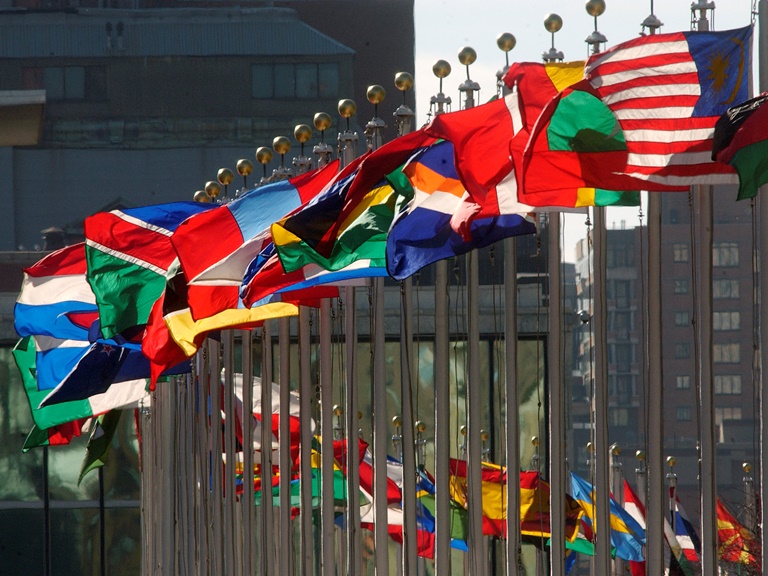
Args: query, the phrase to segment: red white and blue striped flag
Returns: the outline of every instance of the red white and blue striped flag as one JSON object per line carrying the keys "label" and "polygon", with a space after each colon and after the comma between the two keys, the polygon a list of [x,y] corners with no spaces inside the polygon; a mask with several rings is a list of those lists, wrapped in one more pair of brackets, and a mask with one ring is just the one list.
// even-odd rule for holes
{"label": "red white and blue striped flag", "polygon": [[752,26],[720,32],[684,32],[644,36],[620,44],[589,59],[585,67],[585,77],[614,114],[625,137],[629,154],[625,173],[641,180],[673,186],[701,184],[735,183],[737,179],[732,167],[712,162],[711,154],[714,126],[721,114],[736,103],[745,101],[748,96]]}

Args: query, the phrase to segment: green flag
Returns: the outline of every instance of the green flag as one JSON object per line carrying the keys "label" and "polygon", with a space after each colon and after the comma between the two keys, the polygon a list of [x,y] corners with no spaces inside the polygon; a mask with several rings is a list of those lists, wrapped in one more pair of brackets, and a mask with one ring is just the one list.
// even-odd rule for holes
{"label": "green flag", "polygon": [[96,468],[103,466],[110,447],[121,416],[121,410],[112,410],[107,413],[97,418],[87,446],[80,473],[78,480],[78,486],[86,474]]}

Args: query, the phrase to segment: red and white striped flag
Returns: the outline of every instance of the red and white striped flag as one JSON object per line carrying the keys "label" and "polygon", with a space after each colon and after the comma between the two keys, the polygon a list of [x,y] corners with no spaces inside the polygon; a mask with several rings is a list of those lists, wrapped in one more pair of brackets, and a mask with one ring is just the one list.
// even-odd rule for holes
{"label": "red and white striped flag", "polygon": [[674,186],[701,184],[734,183],[738,181],[732,168],[711,161],[712,139],[715,122],[728,107],[748,98],[752,26],[721,32],[684,32],[644,36],[623,43],[590,58],[585,67],[585,77],[614,114],[625,137],[629,154],[625,174],[650,182]]}

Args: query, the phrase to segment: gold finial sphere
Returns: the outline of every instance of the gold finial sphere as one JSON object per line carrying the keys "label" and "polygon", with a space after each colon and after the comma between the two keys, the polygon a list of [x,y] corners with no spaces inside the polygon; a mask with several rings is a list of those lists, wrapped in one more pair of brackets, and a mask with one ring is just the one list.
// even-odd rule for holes
{"label": "gold finial sphere", "polygon": [[392,418],[392,424],[396,427],[400,427],[402,424],[402,420],[401,416],[397,415]]}
{"label": "gold finial sphere", "polygon": [[587,442],[586,447],[587,451],[591,453],[592,452],[594,451],[594,446],[592,442],[590,441],[591,442]]}
{"label": "gold finial sphere", "polygon": [[207,203],[211,203],[212,199],[205,190],[199,190],[194,193],[193,200],[196,202]]}
{"label": "gold finial sphere", "polygon": [[466,425],[462,425],[459,430],[461,435],[464,436],[466,436],[467,432],[467,427]]}
{"label": "gold finial sphere", "polygon": [[338,104],[338,111],[340,115],[344,118],[349,118],[356,113],[356,105],[354,101],[350,99],[341,99]]}
{"label": "gold finial sphere", "polygon": [[501,34],[496,38],[497,45],[502,51],[507,52],[511,51],[515,47],[516,43],[516,39],[514,35],[510,33],[506,32]]}
{"label": "gold finial sphere", "polygon": [[532,446],[537,447],[539,446],[539,437],[537,436],[532,436],[531,441]]}
{"label": "gold finial sphere", "polygon": [[380,85],[375,84],[368,87],[367,89],[366,96],[368,100],[371,104],[379,104],[384,100],[386,96],[386,92],[384,88]]}
{"label": "gold finial sphere", "polygon": [[333,408],[333,415],[338,417],[339,416],[342,414],[342,409],[340,405],[334,405]]}
{"label": "gold finial sphere", "polygon": [[487,430],[483,429],[482,431],[481,429],[481,439],[484,443],[485,442],[489,439],[489,434]]}
{"label": "gold finial sphere", "polygon": [[291,147],[291,142],[287,137],[283,136],[278,136],[273,139],[273,148],[278,154],[283,155],[289,152]]}
{"label": "gold finial sphere", "polygon": [[414,81],[413,77],[410,73],[406,72],[399,72],[395,75],[394,82],[397,89],[401,91],[406,91],[412,88]]}
{"label": "gold finial sphere", "polygon": [[601,15],[605,12],[606,5],[604,0],[587,0],[585,7],[587,12],[590,16],[597,17]]}
{"label": "gold finial sphere", "polygon": [[477,57],[476,51],[472,48],[467,46],[463,48],[459,51],[458,56],[459,62],[463,65],[467,66],[472,64],[476,61]]}
{"label": "gold finial sphere", "polygon": [[545,18],[544,22],[544,26],[547,31],[551,33],[555,33],[559,31],[562,27],[563,23],[562,19],[559,15],[554,13],[549,13]]}
{"label": "gold finial sphere", "polygon": [[230,168],[222,168],[218,170],[217,177],[219,183],[225,186],[229,185],[233,181],[234,175]]}
{"label": "gold finial sphere", "polygon": [[667,465],[671,468],[675,466],[676,464],[676,458],[673,456],[668,456],[666,460]]}
{"label": "gold finial sphere", "polygon": [[330,115],[324,112],[319,112],[314,115],[313,122],[316,129],[320,131],[324,131],[330,127],[332,123],[332,119]]}
{"label": "gold finial sphere", "polygon": [[751,472],[752,468],[751,464],[747,463],[749,462],[745,462],[742,464],[742,468],[744,472],[744,473],[748,474]]}
{"label": "gold finial sphere", "polygon": [[417,421],[415,424],[416,431],[419,433],[422,433],[426,431],[426,424],[422,421]]}
{"label": "gold finial sphere", "polygon": [[610,450],[612,455],[617,456],[621,453],[621,448],[619,444],[615,443],[611,445]]}
{"label": "gold finial sphere", "polygon": [[450,63],[445,60],[441,59],[434,63],[432,69],[433,73],[436,77],[441,79],[447,77],[451,72],[451,68]]}
{"label": "gold finial sphere", "polygon": [[306,143],[312,136],[312,130],[310,126],[306,124],[300,124],[294,127],[294,136],[299,143]]}
{"label": "gold finial sphere", "polygon": [[636,453],[636,459],[639,461],[645,461],[646,457],[646,453],[642,450],[637,450]]}
{"label": "gold finial sphere", "polygon": [[265,146],[261,146],[256,150],[256,154],[255,156],[257,160],[260,164],[267,164],[271,161],[273,157],[273,153],[271,149]]}
{"label": "gold finial sphere", "polygon": [[238,174],[245,176],[250,175],[253,169],[253,165],[251,161],[247,159],[240,159],[237,163],[236,167]]}
{"label": "gold finial sphere", "polygon": [[221,191],[221,184],[216,181],[208,181],[205,186],[205,191],[210,197],[214,199],[220,195]]}

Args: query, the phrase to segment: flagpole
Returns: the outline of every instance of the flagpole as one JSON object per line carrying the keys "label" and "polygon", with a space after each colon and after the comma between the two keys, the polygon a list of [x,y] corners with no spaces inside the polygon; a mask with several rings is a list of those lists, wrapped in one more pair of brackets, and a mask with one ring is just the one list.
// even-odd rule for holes
{"label": "flagpole", "polygon": [[242,500],[243,532],[243,573],[247,576],[252,573],[252,560],[253,517],[254,501],[253,478],[253,375],[252,336],[252,330],[241,330],[242,349],[242,428],[243,468],[243,493]]}
{"label": "flagpole", "polygon": [[564,518],[566,485],[565,470],[565,444],[562,359],[562,340],[561,319],[562,315],[561,274],[561,212],[549,212],[548,217],[548,241],[549,303],[548,308],[549,332],[548,336],[549,430],[549,474],[550,486],[551,572],[553,576],[563,574],[565,569],[565,525]]}
{"label": "flagpole", "polygon": [[[485,574],[487,558],[483,557],[482,509],[482,445],[481,432],[484,427],[482,416],[480,376],[479,279],[478,251],[474,250],[466,254],[467,294],[467,346],[468,368],[466,385],[467,421],[467,500],[469,531],[469,566],[471,576],[481,576]],[[476,59],[476,52],[471,47],[465,47],[459,53],[459,62],[466,67],[467,79],[458,87],[464,98],[464,109],[474,108],[474,92],[481,88],[469,78],[469,67]]]}
{"label": "flagpole", "polygon": [[[760,240],[760,331],[760,426],[760,492],[759,525],[763,567],[768,566],[768,527],[765,522],[768,517],[768,498],[764,492],[768,483],[768,425],[766,413],[766,402],[768,398],[768,345],[765,340],[768,336],[768,314],[765,307],[768,302],[768,282],[765,275],[768,270],[768,202],[765,197],[765,186],[762,194],[758,194],[757,201],[759,206],[761,227]],[[759,28],[758,50],[759,54],[759,85],[761,93],[768,90],[768,0],[758,0]]]}
{"label": "flagpole", "polygon": [[[593,254],[595,279],[593,292],[594,302],[594,310],[592,318],[595,343],[594,409],[595,413],[595,489],[596,493],[595,528],[595,566],[597,576],[608,576],[611,572],[610,512],[609,503],[610,494],[608,456],[609,452],[608,409],[607,332],[607,306],[606,291],[607,261],[606,257],[607,249],[606,214],[604,207],[594,206],[594,247]],[[594,18],[594,30],[585,41],[591,46],[593,55],[599,53],[601,44],[606,43],[606,39],[597,29],[597,18],[605,11],[605,2],[601,0],[588,0],[586,7],[588,14]]]}
{"label": "flagpole", "polygon": [[[624,509],[625,503],[623,481],[622,464],[619,462],[618,457],[621,451],[620,446],[616,443],[611,445],[609,452],[610,468],[610,486],[615,499]],[[614,575],[621,576],[624,572],[624,561],[617,557],[614,561]]]}
{"label": "flagpole", "polygon": [[270,327],[270,321],[264,321],[262,328],[261,396],[261,453],[260,464],[262,521],[261,528],[262,554],[262,573],[268,576],[275,573],[274,520],[272,494],[272,472],[273,468],[272,455],[272,432],[271,428],[272,416],[272,337]]}
{"label": "flagpole", "polygon": [[299,342],[299,384],[300,388],[299,401],[300,439],[300,538],[301,550],[300,573],[309,576],[314,575],[314,532],[313,523],[311,451],[313,435],[310,425],[312,418],[312,402],[313,396],[311,370],[310,308],[303,306],[299,308],[299,328],[298,332]]}
{"label": "flagpole", "polygon": [[234,501],[235,479],[234,468],[235,464],[234,413],[233,399],[234,395],[234,380],[233,376],[234,354],[234,334],[232,330],[223,330],[222,335],[224,379],[224,408],[225,416],[224,420],[225,478],[224,496],[225,516],[224,522],[225,554],[226,561],[225,566],[227,573],[236,574],[234,562],[235,555],[234,548],[234,513],[235,505]]}
{"label": "flagpole", "polygon": [[[451,430],[450,407],[450,385],[449,366],[450,360],[448,286],[448,261],[444,259],[434,263],[435,277],[435,302],[434,381],[435,431],[435,574],[450,574],[451,566],[450,534],[451,530],[450,517],[450,436]],[[451,68],[447,61],[439,60],[433,67],[433,72],[440,80],[440,89],[437,95],[432,97],[432,101],[438,104],[436,115],[443,113],[445,104],[451,101],[442,93],[442,80],[450,74]]]}
{"label": "flagpole", "polygon": [[[702,549],[702,571],[706,574],[715,574],[718,569],[716,510],[716,449],[712,352],[713,335],[712,330],[712,261],[713,231],[712,186],[698,185],[696,191],[699,221],[698,234],[698,273],[696,278],[698,302],[694,303],[697,309],[697,326],[699,338],[699,385],[701,412],[699,424],[701,449],[700,458]],[[691,4],[692,22],[695,20],[697,10],[699,13],[697,31],[709,31],[707,9],[714,9],[714,3],[700,2]]]}
{"label": "flagpole", "polygon": [[[344,290],[345,326],[346,413],[345,432],[347,442],[346,456],[347,508],[347,520],[346,565],[348,574],[360,574],[362,570],[362,559],[360,514],[359,441],[359,395],[357,375],[357,340],[356,309],[356,290],[354,286],[346,286]],[[354,140],[350,139],[343,148],[350,151],[349,158],[345,158],[345,163],[351,162],[354,150]]]}
{"label": "flagpole", "polygon": [[279,566],[281,574],[293,574],[293,533],[291,517],[291,500],[290,487],[292,476],[290,418],[291,389],[290,384],[290,321],[288,317],[278,318],[279,366],[279,436],[278,440],[279,448],[279,492],[280,509],[279,513],[280,535],[279,553],[280,561]]}
{"label": "flagpole", "polygon": [[648,574],[662,574],[664,569],[663,529],[664,523],[664,467],[663,444],[664,430],[662,350],[663,345],[661,291],[661,228],[662,198],[660,193],[648,193],[648,219],[647,312],[647,321],[648,331],[646,340],[648,344],[647,364],[648,382],[648,432],[646,460],[647,464],[646,537],[646,563]]}
{"label": "flagpole", "polygon": [[[401,281],[400,298],[401,307],[400,315],[401,401],[401,409],[403,424],[402,440],[404,449],[402,458],[403,474],[402,500],[403,518],[403,573],[407,576],[416,576],[418,559],[417,538],[416,499],[415,426],[413,399],[414,370],[412,312],[412,278]],[[401,105],[396,112],[398,135],[402,136],[410,132],[414,114],[406,105]],[[376,98],[376,93],[371,90],[377,87],[373,86],[368,89],[368,100],[375,104],[383,100],[383,88],[379,87],[382,93],[381,99]],[[397,87],[405,93],[413,79],[403,78],[401,72],[401,85]]]}

